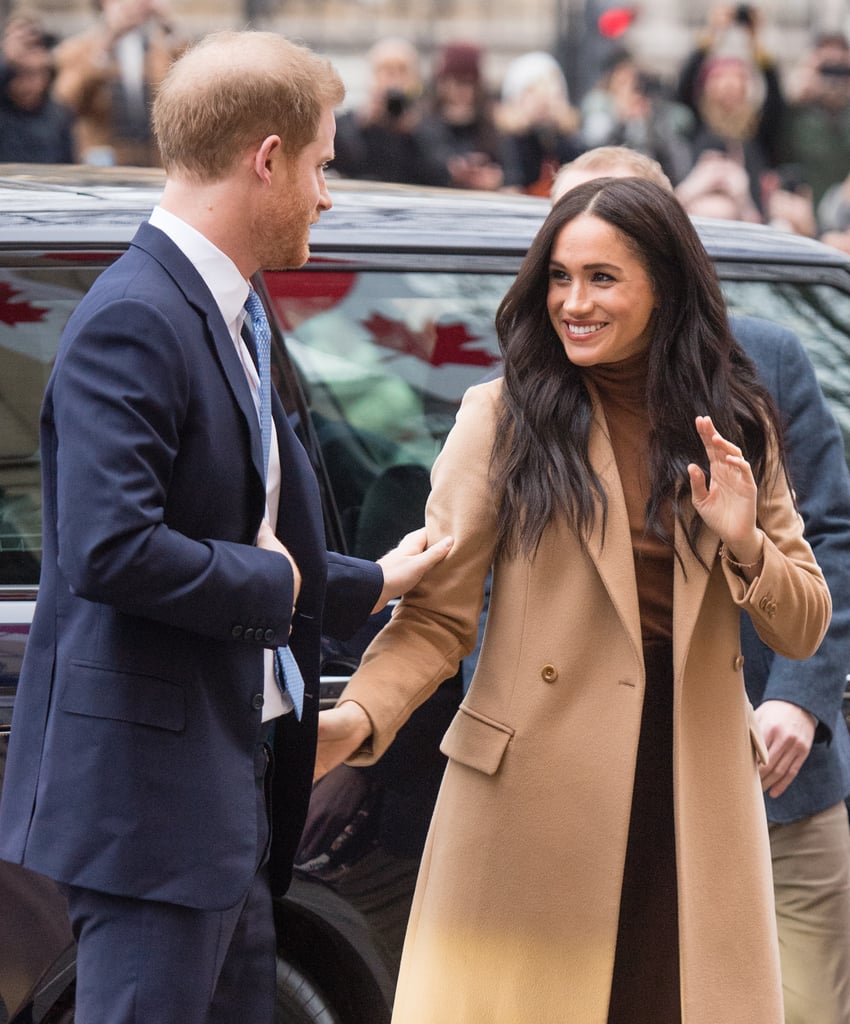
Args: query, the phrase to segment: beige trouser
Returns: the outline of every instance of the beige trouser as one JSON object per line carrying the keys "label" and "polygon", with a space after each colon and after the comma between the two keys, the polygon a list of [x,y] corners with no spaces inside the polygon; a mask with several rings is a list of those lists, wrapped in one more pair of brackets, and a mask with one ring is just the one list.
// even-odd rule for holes
{"label": "beige trouser", "polygon": [[848,1024],[850,1020],[850,831],[846,806],[843,802],[819,814],[790,824],[770,824],[770,835],[785,1007],[785,1024]]}

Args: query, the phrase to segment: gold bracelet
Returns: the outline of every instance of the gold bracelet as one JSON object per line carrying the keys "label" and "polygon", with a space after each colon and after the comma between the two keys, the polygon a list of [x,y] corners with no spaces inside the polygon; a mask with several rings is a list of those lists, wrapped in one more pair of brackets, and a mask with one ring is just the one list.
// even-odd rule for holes
{"label": "gold bracelet", "polygon": [[720,548],[720,557],[726,560],[729,564],[737,569],[748,570],[757,568],[763,560],[763,553],[756,562],[744,564],[737,561],[730,555],[724,541]]}

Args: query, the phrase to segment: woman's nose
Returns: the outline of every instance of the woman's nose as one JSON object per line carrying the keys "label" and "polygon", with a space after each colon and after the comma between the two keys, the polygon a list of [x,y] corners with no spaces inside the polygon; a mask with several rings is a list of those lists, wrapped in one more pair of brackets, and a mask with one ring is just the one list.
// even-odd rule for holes
{"label": "woman's nose", "polygon": [[581,282],[574,282],[568,289],[563,301],[563,306],[564,310],[578,313],[586,313],[594,306],[588,290]]}

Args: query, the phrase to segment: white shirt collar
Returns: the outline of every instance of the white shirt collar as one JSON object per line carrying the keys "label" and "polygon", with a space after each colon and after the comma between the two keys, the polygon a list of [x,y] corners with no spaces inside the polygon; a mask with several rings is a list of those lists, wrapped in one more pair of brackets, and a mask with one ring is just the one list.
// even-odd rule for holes
{"label": "white shirt collar", "polygon": [[151,213],[150,223],[167,235],[192,263],[208,287],[220,310],[225,323],[233,336],[237,336],[241,327],[249,285],[231,259],[196,229],[174,214],[157,205]]}

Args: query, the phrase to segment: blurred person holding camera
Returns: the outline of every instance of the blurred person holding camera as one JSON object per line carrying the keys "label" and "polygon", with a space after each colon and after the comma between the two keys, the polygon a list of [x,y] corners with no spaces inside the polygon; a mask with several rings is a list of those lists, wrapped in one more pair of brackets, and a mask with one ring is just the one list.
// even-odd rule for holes
{"label": "blurred person holding camera", "polygon": [[333,170],[343,177],[421,185],[448,185],[451,180],[445,162],[433,153],[422,130],[423,108],[422,103],[423,85],[419,53],[409,41],[399,38],[385,38],[374,44],[368,55],[370,81],[364,103],[357,109],[344,112],[338,117]]}
{"label": "blurred person holding camera", "polygon": [[174,60],[186,46],[176,32],[165,0],[94,0],[99,16],[92,26],[62,42],[55,51],[57,74],[53,95],[75,112],[78,154],[81,162],[100,165],[158,166],[160,161],[150,123],[150,110],[154,93]]}
{"label": "blurred person holding camera", "polygon": [[753,201],[763,216],[762,177],[781,163],[781,135],[785,103],[776,63],[762,42],[760,9],[748,4],[720,4],[711,9],[706,27],[696,46],[681,66],[676,93],[678,99],[690,107],[696,119],[692,142],[694,162],[707,150],[722,153],[742,166],[747,172]]}
{"label": "blurred person holding camera", "polygon": [[850,43],[844,34],[835,32],[820,35],[789,78],[788,91],[789,104],[784,129],[784,160],[798,166],[803,177],[812,190],[813,203],[817,207],[830,187],[844,180],[850,166]]}
{"label": "blurred person holding camera", "polygon": [[438,56],[427,92],[427,111],[423,129],[447,166],[452,187],[496,190],[503,184],[504,176],[501,164],[501,136],[495,124],[493,113],[493,100],[483,75],[481,50],[476,44],[457,42],[445,46]]}
{"label": "blurred person holding camera", "polygon": [[541,51],[531,51],[516,58],[508,65],[501,84],[501,100],[496,109],[496,123],[503,137],[502,159],[505,175],[504,185],[507,189],[540,196],[548,196],[556,171],[561,164],[574,158],[586,148],[580,133],[580,113],[570,102],[567,83],[562,68],[551,54]]}
{"label": "blurred person holding camera", "polygon": [[24,10],[12,13],[4,25],[0,47],[0,162],[70,163],[74,161],[71,111],[50,97],[55,72],[52,50],[56,40],[47,33],[36,15]]}
{"label": "blurred person holding camera", "polygon": [[677,183],[686,175],[692,164],[691,138],[695,123],[694,115],[686,105],[676,101],[666,83],[657,76],[645,71],[629,51],[620,48],[607,61],[599,80],[580,102],[583,141],[591,148],[602,146],[627,146],[659,161],[669,179]]}

